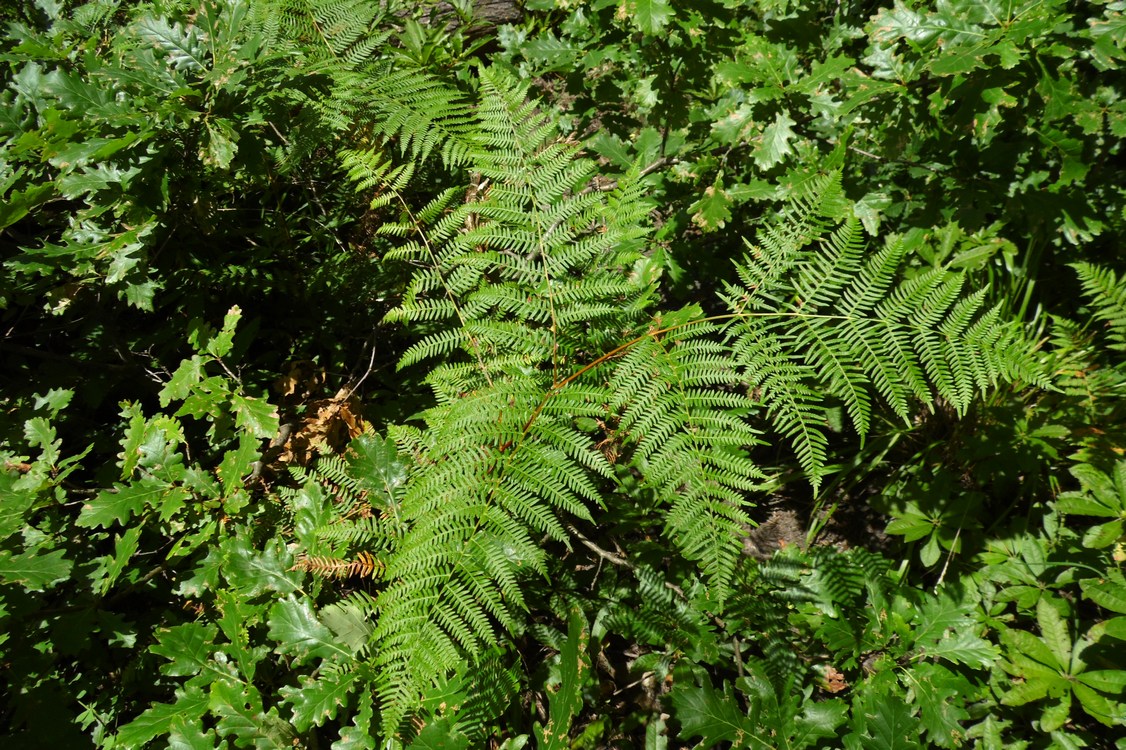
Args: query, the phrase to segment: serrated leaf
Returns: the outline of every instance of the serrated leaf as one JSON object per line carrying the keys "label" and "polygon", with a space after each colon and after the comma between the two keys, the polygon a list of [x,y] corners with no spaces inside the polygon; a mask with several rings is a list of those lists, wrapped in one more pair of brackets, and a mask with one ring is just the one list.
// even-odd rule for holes
{"label": "serrated leaf", "polygon": [[919,550],[919,557],[924,566],[929,568],[935,566],[942,555],[942,551],[937,533],[933,533]]}
{"label": "serrated leaf", "polygon": [[159,704],[152,706],[135,719],[119,729],[116,735],[117,744],[125,748],[141,748],[154,738],[168,734],[174,723],[179,721],[188,722],[197,720],[208,710],[209,698],[199,687],[192,687],[185,690],[176,692],[176,702],[171,704]]}
{"label": "serrated leaf", "polygon": [[[1069,470],[1074,477],[1079,480],[1085,491],[1092,493],[1099,502],[1107,507],[1116,507],[1119,503],[1119,494],[1112,478],[1092,465],[1088,464],[1077,464]],[[1072,496],[1079,493],[1067,493]]]}
{"label": "serrated leaf", "polygon": [[701,737],[702,746],[711,747],[723,742],[731,742],[740,747],[744,739],[754,728],[729,694],[717,693],[710,683],[706,683],[700,687],[677,684],[672,691],[672,701],[676,717],[681,724],[683,738]]}
{"label": "serrated leaf", "polygon": [[338,709],[346,704],[349,695],[355,688],[358,677],[357,672],[338,672],[321,675],[317,678],[303,678],[301,688],[281,687],[280,692],[286,702],[293,707],[291,722],[298,732],[304,733],[314,726],[322,726],[326,720],[335,718]]}
{"label": "serrated leaf", "polygon": [[1122,640],[1126,640],[1126,617],[1116,617],[1103,622],[1103,633],[1108,636]]}
{"label": "serrated leaf", "polygon": [[277,433],[279,426],[279,416],[277,408],[264,399],[243,396],[233,392],[230,397],[235,414],[236,426],[240,429],[247,430],[257,438],[273,438]]}
{"label": "serrated leaf", "polygon": [[308,600],[304,598],[298,600],[292,595],[276,603],[270,610],[268,636],[277,644],[273,650],[279,654],[293,654],[294,664],[299,665],[316,658],[346,657],[350,654],[337,644],[331,631],[318,620]]}
{"label": "serrated leaf", "polygon": [[627,7],[631,12],[631,18],[636,27],[645,34],[652,35],[659,33],[675,14],[668,0],[627,0]]}
{"label": "serrated leaf", "polygon": [[252,598],[268,591],[273,591],[283,595],[292,593],[299,588],[297,574],[289,569],[293,566],[292,553],[285,549],[280,539],[271,540],[261,552],[252,549],[245,539],[233,539],[224,544],[225,559],[223,569],[223,573],[229,584],[245,596]]}
{"label": "serrated leaf", "polygon": [[1116,543],[1124,536],[1124,521],[1120,519],[1091,527],[1084,535],[1082,541],[1083,546],[1087,548],[1099,549],[1104,548]]}
{"label": "serrated leaf", "polygon": [[1030,679],[1032,680],[1015,682],[1012,687],[1001,696],[1001,704],[1009,706],[1020,706],[1044,698],[1052,685],[1051,681],[1044,679]]}
{"label": "serrated leaf", "polygon": [[914,750],[920,747],[917,741],[920,735],[918,720],[911,715],[911,708],[903,701],[891,695],[879,695],[864,709],[867,722],[867,740],[864,745],[865,750]]}
{"label": "serrated leaf", "polygon": [[1050,604],[1047,598],[1041,598],[1037,603],[1037,620],[1044,642],[1051,650],[1061,668],[1067,669],[1071,662],[1072,642],[1067,626],[1054,606]]}
{"label": "serrated leaf", "polygon": [[1082,493],[1063,493],[1057,500],[1055,504],[1059,511],[1069,514],[1113,518],[1119,514],[1115,508],[1108,507],[1094,498]]}
{"label": "serrated leaf", "polygon": [[1050,702],[1042,708],[1040,722],[1040,729],[1044,732],[1054,732],[1065,724],[1069,718],[1071,707],[1071,693],[1067,692],[1056,701]]}
{"label": "serrated leaf", "polygon": [[754,161],[761,169],[767,169],[782,161],[785,157],[793,152],[789,141],[796,135],[791,127],[797,123],[784,111],[776,114],[774,122],[767,126],[764,130],[760,141],[753,152]]}
{"label": "serrated leaf", "polygon": [[66,559],[64,550],[54,550],[40,555],[37,550],[32,550],[11,557],[9,552],[0,551],[0,578],[7,584],[18,585],[29,591],[40,591],[68,578],[72,567],[72,562]]}
{"label": "serrated leaf", "polygon": [[912,542],[930,535],[936,528],[930,520],[923,516],[909,514],[892,519],[886,526],[886,533],[893,535],[902,535],[905,542]]}
{"label": "serrated leaf", "polygon": [[1073,684],[1072,691],[1085,712],[1106,726],[1121,726],[1126,715],[1126,704],[1113,701],[1083,684]]}
{"label": "serrated leaf", "polygon": [[978,636],[968,628],[951,633],[925,648],[927,655],[934,656],[953,662],[984,669],[994,664],[999,654],[998,648],[993,644]]}
{"label": "serrated leaf", "polygon": [[1076,676],[1077,680],[1097,690],[1108,693],[1121,694],[1126,688],[1126,670],[1090,670]]}
{"label": "serrated leaf", "polygon": [[197,623],[188,623],[160,630],[156,633],[157,643],[148,648],[152,653],[163,656],[172,662],[161,667],[161,673],[171,676],[194,676],[204,669],[210,660],[214,640],[218,630],[216,626]]}
{"label": "serrated leaf", "polygon": [[1092,579],[1081,579],[1080,584],[1085,596],[1100,606],[1117,613],[1126,614],[1126,585],[1111,579],[1099,581]]}
{"label": "serrated leaf", "polygon": [[1044,641],[1029,632],[1016,629],[1002,629],[1000,633],[1001,641],[1010,652],[1026,656],[1052,670],[1064,669],[1065,665],[1058,662],[1057,657]]}

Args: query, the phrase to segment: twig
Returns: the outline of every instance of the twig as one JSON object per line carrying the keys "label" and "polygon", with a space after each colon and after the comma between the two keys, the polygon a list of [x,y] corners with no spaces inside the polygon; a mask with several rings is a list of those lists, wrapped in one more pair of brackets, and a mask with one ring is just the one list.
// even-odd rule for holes
{"label": "twig", "polygon": [[616,565],[625,567],[631,570],[635,570],[636,566],[626,558],[602,548],[579,532],[574,525],[568,524],[567,528],[582,544],[595,553],[601,558]]}
{"label": "twig", "polygon": [[[578,195],[585,195],[595,192],[611,192],[617,189],[619,181],[611,179],[603,181],[596,181],[582,190]],[[639,172],[636,179],[641,179],[663,167],[671,161],[668,157],[662,156]]]}
{"label": "twig", "polygon": [[889,162],[903,164],[910,167],[917,167],[925,169],[937,175],[942,175],[940,171],[928,165],[917,162],[900,159],[893,159],[876,154],[859,148],[850,144],[847,149],[877,161],[887,163]]}

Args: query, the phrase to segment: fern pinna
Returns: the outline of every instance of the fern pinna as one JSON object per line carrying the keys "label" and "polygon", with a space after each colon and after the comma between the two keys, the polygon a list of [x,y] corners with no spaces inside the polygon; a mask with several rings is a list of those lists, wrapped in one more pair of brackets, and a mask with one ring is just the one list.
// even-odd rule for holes
{"label": "fern pinna", "polygon": [[[654,316],[655,288],[632,269],[644,257],[647,204],[637,168],[606,191],[591,182],[596,170],[506,74],[486,67],[480,71],[480,104],[457,115],[457,148],[448,151],[431,118],[404,118],[386,132],[423,146],[405,149],[408,157],[440,152],[465,175],[464,189],[450,189],[416,207],[401,192],[404,172],[384,166],[382,147],[345,157],[357,184],[400,214],[380,230],[402,242],[388,257],[414,266],[413,277],[391,317],[419,335],[399,366],[426,365],[436,403],[414,424],[388,429],[409,469],[378,536],[384,576],[373,599],[353,603],[375,617],[369,652],[386,731],[393,734],[437,680],[489,652],[501,631],[520,627],[524,578],[547,573],[545,540],[569,541],[565,518],[593,519],[593,512],[614,497],[619,480],[610,459],[627,466],[654,492],[671,547],[698,565],[718,609],[731,592],[756,491],[764,477],[749,453],[771,430],[792,441],[802,466],[816,487],[828,458],[826,409],[841,400],[861,436],[867,432],[876,400],[907,419],[913,405],[941,398],[964,411],[976,393],[1005,378],[1043,382],[1019,328],[996,308],[984,309],[985,292],[964,293],[965,277],[946,268],[924,269],[900,281],[904,250],[894,242],[868,256],[834,175],[820,180],[750,249],[721,298],[728,312],[708,317],[698,306]],[[596,435],[578,429],[581,421],[605,427]]]}

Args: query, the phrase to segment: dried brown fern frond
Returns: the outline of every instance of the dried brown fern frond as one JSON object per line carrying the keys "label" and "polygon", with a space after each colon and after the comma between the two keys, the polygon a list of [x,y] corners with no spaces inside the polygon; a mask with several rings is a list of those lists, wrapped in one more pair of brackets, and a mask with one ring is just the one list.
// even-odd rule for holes
{"label": "dried brown fern frond", "polygon": [[382,576],[385,566],[382,561],[375,558],[368,552],[359,552],[356,557],[350,560],[330,557],[326,556],[302,555],[297,558],[292,570],[299,570],[309,572],[326,578],[345,578],[349,577],[366,578],[377,578]]}

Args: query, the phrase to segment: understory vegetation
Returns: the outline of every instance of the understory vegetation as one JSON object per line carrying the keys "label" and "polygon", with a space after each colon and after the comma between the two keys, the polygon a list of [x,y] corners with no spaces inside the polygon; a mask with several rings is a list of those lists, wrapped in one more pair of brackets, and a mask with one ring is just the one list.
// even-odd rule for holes
{"label": "understory vegetation", "polygon": [[0,322],[0,730],[10,748],[541,748],[1126,749],[1126,157],[1126,4],[1117,0],[542,0],[439,3],[361,0],[22,0],[0,8]]}

